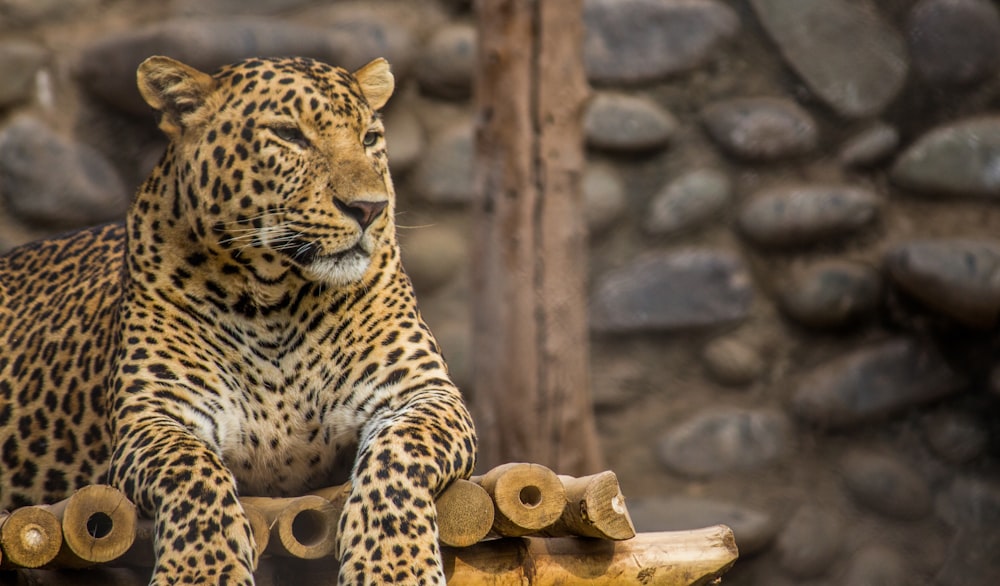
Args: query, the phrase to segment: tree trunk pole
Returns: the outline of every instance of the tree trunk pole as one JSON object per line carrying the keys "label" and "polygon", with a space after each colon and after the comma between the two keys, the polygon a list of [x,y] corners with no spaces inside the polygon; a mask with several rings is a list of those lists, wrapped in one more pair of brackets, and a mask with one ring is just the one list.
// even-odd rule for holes
{"label": "tree trunk pole", "polygon": [[480,436],[480,469],[487,469],[511,460],[541,463],[563,474],[584,475],[600,471],[601,461],[590,396],[586,288],[586,236],[580,188],[583,153],[582,116],[588,93],[582,61],[582,0],[479,0],[477,6],[480,49],[476,93],[478,116],[476,163],[479,198],[475,209],[474,326],[475,381],[473,407]]}

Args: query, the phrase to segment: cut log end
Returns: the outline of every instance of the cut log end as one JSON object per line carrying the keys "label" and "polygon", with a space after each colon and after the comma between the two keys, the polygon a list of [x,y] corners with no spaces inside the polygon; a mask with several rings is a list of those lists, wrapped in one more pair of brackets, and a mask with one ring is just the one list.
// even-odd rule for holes
{"label": "cut log end", "polygon": [[545,466],[525,463],[512,463],[499,466],[491,470],[481,477],[474,478],[492,498],[496,508],[495,512],[494,529],[499,535],[517,537],[540,531],[556,522],[562,515],[566,505],[565,490],[557,475]]}
{"label": "cut log end", "polygon": [[123,555],[133,544],[136,531],[136,507],[118,490],[108,485],[91,485],[80,489],[67,499],[51,506],[50,510],[61,520],[63,544],[57,559],[61,567],[84,567],[114,560]]}
{"label": "cut log end", "polygon": [[435,501],[438,514],[438,526],[440,540],[442,544],[454,547],[466,547],[478,542],[487,536],[494,524],[494,507],[489,495],[480,485],[464,480],[455,480]]}
{"label": "cut log end", "polygon": [[62,532],[58,518],[44,507],[30,506],[17,509],[0,522],[0,541],[3,545],[4,555],[0,567],[9,568],[19,567],[26,568],[37,568],[50,563],[59,553],[62,541]]}
{"label": "cut log end", "polygon": [[301,497],[283,498],[243,497],[242,501],[245,507],[255,508],[262,513],[270,527],[270,536],[266,551],[272,554],[303,559],[316,559],[330,555],[334,552],[339,512],[326,498],[315,495],[306,495]]}
{"label": "cut log end", "polygon": [[635,528],[625,504],[625,498],[621,490],[616,474],[610,470],[593,475],[579,478],[567,476],[559,477],[566,490],[567,506],[559,521],[544,533],[551,536],[564,536],[573,535],[615,540],[629,539],[635,536]]}

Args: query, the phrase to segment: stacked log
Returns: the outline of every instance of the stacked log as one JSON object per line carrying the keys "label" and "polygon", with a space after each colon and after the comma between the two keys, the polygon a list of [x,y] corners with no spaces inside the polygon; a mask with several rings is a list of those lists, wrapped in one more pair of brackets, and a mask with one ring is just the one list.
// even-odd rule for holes
{"label": "stacked log", "polygon": [[[484,584],[561,583],[607,584],[699,584],[724,572],[737,558],[731,530],[722,526],[702,530],[636,535],[616,476],[611,471],[580,478],[561,476],[538,464],[514,463],[500,466],[479,477],[454,482],[435,499],[448,583]],[[0,569],[79,568],[98,565],[149,569],[153,564],[153,522],[136,518],[136,509],[120,491],[108,486],[87,486],[57,504],[22,508],[0,515]],[[241,501],[251,525],[264,569],[277,564],[296,564],[298,560],[333,559],[338,521],[352,486],[345,484],[290,498],[242,497]],[[326,564],[314,583],[308,580],[296,586],[331,583],[320,575],[332,571]],[[40,583],[47,581],[44,572],[33,578]],[[116,578],[132,574],[113,573]]]}

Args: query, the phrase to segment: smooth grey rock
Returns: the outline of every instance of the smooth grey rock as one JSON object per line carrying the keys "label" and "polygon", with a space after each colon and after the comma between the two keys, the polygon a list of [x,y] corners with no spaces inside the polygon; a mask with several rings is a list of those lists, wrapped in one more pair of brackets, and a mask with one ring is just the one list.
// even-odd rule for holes
{"label": "smooth grey rock", "polygon": [[841,115],[850,118],[863,118],[878,114],[896,97],[903,87],[908,71],[908,57],[905,44],[898,32],[879,18],[875,12],[855,3],[842,0],[751,0],[751,4],[764,29],[776,44],[784,59],[818,97]]}
{"label": "smooth grey rock", "polygon": [[36,75],[49,56],[43,47],[32,43],[20,41],[0,42],[0,111],[19,102],[27,101],[33,95]]}
{"label": "smooth grey rock", "polygon": [[312,0],[173,0],[172,5],[175,14],[187,16],[222,15],[244,14],[261,15],[277,14],[282,12],[296,9],[310,4]]}
{"label": "smooth grey rock", "polygon": [[791,452],[792,435],[790,422],[779,412],[767,410],[750,410],[725,407],[718,407],[697,414],[673,427],[658,441],[658,451],[661,461],[671,470],[687,477],[708,477],[726,473],[758,469],[780,460]]}
{"label": "smooth grey rock", "polygon": [[135,73],[138,66],[147,56],[159,54],[168,55],[201,70],[210,72],[225,64],[256,56],[295,56],[310,57],[353,70],[376,57],[387,57],[398,77],[405,70],[413,52],[413,40],[404,29],[393,29],[391,23],[373,22],[346,22],[325,28],[301,25],[263,17],[243,17],[175,19],[124,32],[107,35],[83,48],[74,66],[74,76],[84,89],[113,106],[134,114],[148,114],[149,108],[142,100],[135,86]]}
{"label": "smooth grey rock", "polygon": [[852,557],[848,563],[846,572],[841,583],[845,585],[856,586],[907,586],[910,582],[912,575],[907,563],[899,553],[888,547],[877,543],[862,546]]}
{"label": "smooth grey rock", "polygon": [[724,385],[739,386],[750,384],[759,378],[765,368],[765,364],[758,351],[753,347],[741,339],[733,336],[727,336],[711,340],[702,351],[702,358],[709,373],[713,379]]}
{"label": "smooth grey rock", "polygon": [[89,11],[96,11],[101,4],[101,0],[3,0],[0,4],[0,29],[17,29],[44,23],[48,24],[65,21]]}
{"label": "smooth grey rock", "polygon": [[818,132],[815,122],[809,113],[790,100],[772,97],[730,98],[710,104],[701,111],[701,118],[710,136],[728,152],[736,157],[752,161],[771,161],[798,156],[814,150],[818,140]]}
{"label": "smooth grey rock", "polygon": [[984,452],[990,439],[988,430],[978,419],[967,413],[960,411],[945,411],[929,414],[922,422],[922,427],[925,439],[935,454],[950,463],[961,464],[969,462],[977,458]]}
{"label": "smooth grey rock", "polygon": [[723,171],[707,168],[689,171],[670,181],[651,201],[644,223],[644,228],[647,233],[655,235],[670,235],[701,226],[724,211],[732,199],[732,187],[730,179]]}
{"label": "smooth grey rock", "polygon": [[386,141],[389,157],[390,166],[394,174],[405,172],[415,165],[425,150],[426,142],[422,126],[417,116],[412,110],[405,108],[391,108],[385,114],[384,121],[386,132]]}
{"label": "smooth grey rock", "polygon": [[881,204],[880,199],[874,192],[860,186],[812,184],[796,185],[792,184],[768,188],[755,194],[738,214],[738,225],[743,234],[755,244],[772,247],[796,247],[815,244],[832,239],[842,238],[870,225],[879,217]]}
{"label": "smooth grey rock", "polygon": [[878,122],[848,139],[841,147],[838,153],[838,160],[843,164],[850,167],[868,167],[879,163],[887,159],[899,145],[899,134],[895,127],[882,122]]}
{"label": "smooth grey rock", "polygon": [[823,261],[809,267],[777,285],[776,294],[779,305],[785,314],[797,322],[810,327],[823,328],[836,328],[851,325],[863,318],[874,314],[879,305],[882,289],[881,274],[868,265],[834,259]]}
{"label": "smooth grey rock", "polygon": [[893,338],[880,343],[861,348],[817,368],[801,380],[792,398],[792,407],[797,416],[810,423],[827,428],[838,428],[887,417],[911,407],[955,393],[965,385],[966,379],[954,370],[934,348],[906,338]]}
{"label": "smooth grey rock", "polygon": [[958,584],[976,586],[992,586],[1000,574],[1000,556],[995,555],[1000,549],[1000,532],[996,531],[1000,523],[1000,485],[994,480],[964,477],[956,479],[948,489],[942,494],[938,504],[939,514],[956,529],[951,541],[946,557],[936,577],[938,584]]}
{"label": "smooth grey rock", "polygon": [[970,586],[995,586],[1000,578],[1000,556],[996,555],[1000,548],[1000,532],[994,527],[979,527],[974,528],[966,527],[959,528],[952,537],[944,562],[935,576],[935,584]]}
{"label": "smooth grey rock", "polygon": [[454,24],[439,29],[428,41],[421,52],[416,70],[416,77],[422,91],[429,95],[452,100],[468,99],[471,95],[474,74],[477,58],[477,43],[478,35],[474,26],[466,24]]}
{"label": "smooth grey rock", "polygon": [[992,328],[1000,318],[1000,242],[988,240],[955,239],[919,240],[902,243],[889,250],[885,256],[885,267],[895,285],[930,308],[949,316],[968,326],[983,329]]}
{"label": "smooth grey rock", "polygon": [[585,218],[589,235],[599,235],[610,229],[617,224],[625,210],[627,201],[625,185],[619,173],[613,165],[601,163],[586,164],[581,180],[581,189],[583,198]]}
{"label": "smooth grey rock", "polygon": [[892,457],[872,452],[856,450],[847,454],[841,459],[840,468],[845,485],[852,496],[858,503],[874,511],[892,518],[904,520],[917,520],[928,514],[931,508],[931,495],[927,482],[909,467]]}
{"label": "smooth grey rock", "polygon": [[466,261],[468,247],[466,238],[457,230],[442,224],[401,231],[400,236],[401,253],[407,273],[411,278],[418,293],[425,294],[444,286],[455,276]]}
{"label": "smooth grey rock", "polygon": [[643,257],[598,279],[592,299],[591,326],[598,331],[625,332],[665,330],[669,331],[731,323],[747,317],[754,294],[749,272],[740,258],[728,252],[709,249],[684,249],[676,251]]}
{"label": "smooth grey rock", "polygon": [[936,511],[943,520],[953,527],[972,526],[995,527],[1000,523],[1000,484],[995,480],[965,476],[959,476],[941,493],[936,506]]}
{"label": "smooth grey rock", "polygon": [[717,0],[674,0],[667,2],[656,0],[585,0],[583,15],[585,26],[584,57],[588,78],[596,84],[612,84],[649,82],[694,69],[710,59],[719,46],[736,34],[740,27],[739,19],[734,11]]}
{"label": "smooth grey rock", "polygon": [[994,199],[1000,198],[1000,116],[984,116],[955,121],[936,128],[925,134],[902,153],[893,166],[891,173],[892,180],[902,187],[928,195],[976,196]]}
{"label": "smooth grey rock", "polygon": [[839,516],[832,512],[814,505],[802,505],[792,516],[778,537],[775,546],[779,564],[782,569],[797,578],[808,578],[823,575],[840,555],[844,538],[842,523]]}
{"label": "smooth grey rock", "polygon": [[658,148],[667,144],[677,127],[677,121],[670,113],[662,109],[654,102],[645,98],[613,93],[598,93],[590,101],[584,116],[583,127],[588,145],[595,148],[617,151],[640,151]]}
{"label": "smooth grey rock", "polygon": [[471,201],[475,193],[473,161],[474,156],[473,131],[470,124],[459,124],[434,137],[413,171],[412,185],[419,196],[428,202],[444,204],[463,204]]}
{"label": "smooth grey rock", "polygon": [[675,496],[663,498],[641,498],[628,500],[628,510],[638,532],[679,531],[698,529],[718,524],[728,525],[733,530],[740,556],[748,556],[763,550],[771,543],[778,531],[778,526],[773,516],[763,511],[728,502],[687,496]]}
{"label": "smooth grey rock", "polygon": [[995,73],[1000,65],[1000,13],[994,3],[987,0],[921,0],[911,10],[907,24],[907,38],[915,70],[930,84],[966,84],[979,81]]}
{"label": "smooth grey rock", "polygon": [[77,227],[122,218],[128,206],[129,196],[116,172],[104,158],[89,146],[69,140],[57,134],[42,122],[30,116],[22,115],[10,123],[0,134],[0,191],[11,213],[31,223],[55,227]]}

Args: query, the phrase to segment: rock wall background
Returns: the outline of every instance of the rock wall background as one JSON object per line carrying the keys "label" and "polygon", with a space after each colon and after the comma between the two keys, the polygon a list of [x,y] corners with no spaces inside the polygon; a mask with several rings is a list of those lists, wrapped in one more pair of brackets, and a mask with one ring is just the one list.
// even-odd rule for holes
{"label": "rock wall background", "polygon": [[[590,235],[594,395],[607,465],[619,473],[637,525],[644,531],[730,523],[743,555],[728,584],[993,584],[1000,580],[1000,370],[996,367],[1000,280],[1000,10],[989,0],[585,0],[587,70],[596,92],[586,115],[589,164],[583,180]],[[165,53],[206,69],[248,55],[305,54],[354,68],[379,55],[389,57],[401,84],[387,112],[389,147],[399,192],[404,255],[428,319],[439,336],[459,383],[471,394],[468,285],[473,124],[470,91],[476,39],[470,0],[169,0],[0,0],[0,250],[44,235],[123,216],[132,190],[155,162],[164,144],[134,89],[134,67],[148,54]]]}

